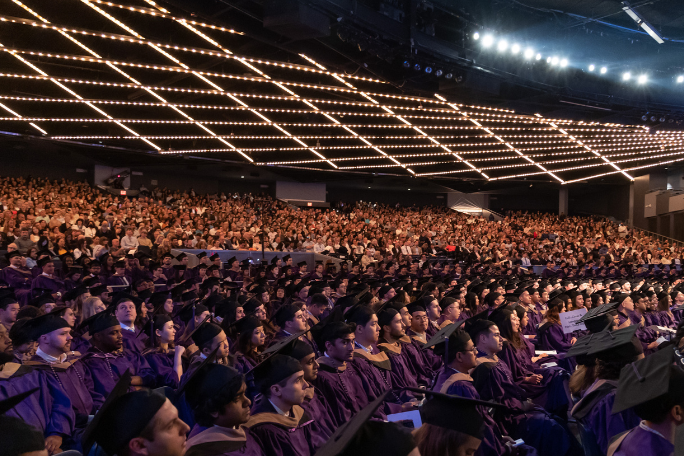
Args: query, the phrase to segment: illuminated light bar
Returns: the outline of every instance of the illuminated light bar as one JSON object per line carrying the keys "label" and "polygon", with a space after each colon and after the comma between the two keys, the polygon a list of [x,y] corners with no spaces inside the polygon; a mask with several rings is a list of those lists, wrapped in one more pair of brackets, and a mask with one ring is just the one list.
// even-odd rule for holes
{"label": "illuminated light bar", "polygon": [[[634,181],[633,177],[619,168],[616,164],[606,158],[601,154],[597,152],[585,144],[581,144],[584,148],[595,155],[603,160],[608,164],[628,178],[630,181]],[[577,142],[578,140],[573,136],[553,122],[547,121],[543,121],[543,123],[547,124],[558,130],[561,134],[565,134],[571,139]],[[536,114],[537,117],[541,118],[541,115]]]}
{"label": "illuminated light bar", "polygon": [[[0,102],[0,107],[1,107],[13,115],[19,120],[24,120],[22,116],[8,107],[4,104]],[[44,135],[48,135],[48,133],[44,130],[35,124],[36,123],[29,122],[30,127],[31,126],[40,132]]]}

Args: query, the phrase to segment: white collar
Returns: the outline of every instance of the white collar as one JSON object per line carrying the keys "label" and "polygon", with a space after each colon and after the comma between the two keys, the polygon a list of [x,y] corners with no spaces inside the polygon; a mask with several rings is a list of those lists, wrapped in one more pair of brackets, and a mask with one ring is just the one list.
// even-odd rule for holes
{"label": "white collar", "polygon": [[270,404],[271,404],[276,411],[277,414],[289,417],[290,415],[289,411],[285,412],[280,409],[269,399]]}
{"label": "white collar", "polygon": [[136,329],[134,325],[129,327],[121,322],[119,322],[122,329],[124,329],[132,332],[136,332]]}
{"label": "white collar", "polygon": [[61,354],[59,358],[50,355],[41,350],[39,347],[35,353],[47,362],[50,363],[64,362],[66,360],[67,356],[65,353]]}
{"label": "white collar", "polygon": [[41,275],[52,279],[53,278],[55,277],[53,275],[49,275],[44,272],[42,273],[41,274]]}

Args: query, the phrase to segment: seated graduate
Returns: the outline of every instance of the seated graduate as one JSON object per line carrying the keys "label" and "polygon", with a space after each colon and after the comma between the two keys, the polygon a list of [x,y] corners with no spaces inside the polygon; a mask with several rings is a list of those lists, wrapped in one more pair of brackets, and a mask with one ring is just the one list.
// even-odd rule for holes
{"label": "seated graduate", "polygon": [[582,338],[582,344],[587,347],[584,353],[579,353],[593,356],[596,360],[594,375],[595,381],[587,390],[582,398],[574,406],[571,413],[574,418],[585,427],[587,437],[605,454],[611,439],[615,436],[638,425],[639,421],[633,410],[628,408],[616,414],[612,413],[620,374],[623,367],[643,357],[643,351],[640,341],[634,336],[636,327],[631,326],[615,331],[604,331],[600,333],[588,335]]}
{"label": "seated graduate", "polygon": [[[548,309],[542,321],[537,330],[537,349],[545,351],[555,351],[559,354],[565,353],[570,349],[577,339],[570,334],[564,334],[560,319],[560,313],[564,313],[566,308],[565,303],[561,297],[552,299],[548,303]],[[559,364],[571,373],[574,369],[575,365],[572,359],[568,359]]]}
{"label": "seated graduate", "polygon": [[567,384],[570,374],[559,368],[540,368],[528,359],[524,338],[521,333],[521,322],[513,305],[499,308],[488,317],[496,323],[503,338],[503,350],[496,355],[506,363],[511,372],[513,381],[526,392],[527,397],[550,412],[558,416],[566,416],[571,400]]}
{"label": "seated graduate", "polygon": [[152,346],[146,349],[142,354],[152,369],[156,374],[156,383],[157,387],[167,386],[174,389],[178,388],[180,380],[183,375],[183,355],[186,349],[182,346],[175,346],[174,343],[176,331],[173,321],[169,315],[161,314],[152,317],[146,326],[145,330],[150,336],[149,340]]}
{"label": "seated graduate", "polygon": [[[23,400],[5,411],[5,416],[19,419],[41,432],[45,439],[44,446],[50,455],[63,451],[63,444],[68,437],[72,435],[75,423],[75,418],[71,403],[55,378],[43,375],[40,371],[30,367],[10,362],[4,362],[6,358],[2,358],[0,366],[0,401],[4,401],[14,396],[22,395]],[[5,450],[5,440],[1,440],[0,445],[0,451]],[[36,394],[27,394],[34,391]]]}
{"label": "seated graduate", "polygon": [[608,447],[607,456],[646,456],[673,455],[675,450],[674,444],[676,428],[684,423],[684,371],[681,367],[681,355],[676,354],[674,347],[669,346],[658,352],[624,367],[621,372],[613,412],[618,413],[631,408],[638,417],[642,419],[639,425],[613,439]]}
{"label": "seated graduate", "polygon": [[510,370],[506,364],[497,357],[503,348],[503,339],[496,324],[488,320],[479,319],[479,314],[466,321],[466,328],[481,355],[478,359],[479,365],[472,373],[475,387],[483,400],[497,400],[508,408],[502,412],[502,422],[508,433],[514,439],[522,438],[527,444],[537,449],[540,454],[552,454],[567,455],[582,454],[577,440],[562,424],[551,417],[543,408],[536,406],[527,400],[527,393],[514,382]]}
{"label": "seated graduate", "polygon": [[326,440],[326,433],[308,414],[301,406],[305,398],[308,385],[304,378],[304,372],[299,361],[288,356],[277,354],[268,358],[255,368],[254,375],[261,394],[255,401],[250,419],[245,425],[260,443],[265,455],[270,456],[312,456]]}
{"label": "seated graduate", "polygon": [[304,378],[309,385],[305,392],[305,398],[301,406],[316,422],[322,430],[326,432],[328,437],[333,433],[337,426],[333,413],[327,400],[319,389],[315,386],[315,382],[319,374],[319,363],[317,362],[316,355],[310,345],[304,342],[299,339],[299,334],[296,333],[286,339],[282,340],[265,351],[264,354],[270,356],[278,353],[292,357],[300,362],[304,374]]}
{"label": "seated graduate", "polygon": [[245,374],[253,369],[262,360],[262,356],[261,352],[264,346],[266,338],[262,322],[263,320],[254,315],[249,315],[239,320],[234,324],[236,339],[236,346],[234,366],[240,373]]}
{"label": "seated graduate", "polygon": [[440,330],[441,329],[450,324],[460,321],[461,313],[460,302],[456,298],[447,296],[443,298],[439,301],[440,313],[440,317],[438,321]]}
{"label": "seated graduate", "polygon": [[378,324],[380,327],[380,333],[378,341],[378,349],[389,358],[391,370],[389,371],[392,386],[395,388],[418,387],[419,386],[416,380],[416,375],[413,370],[413,365],[410,361],[407,352],[404,348],[407,344],[400,343],[400,339],[406,338],[402,317],[398,311],[393,308],[387,308],[380,311],[378,315]]}
{"label": "seated graduate", "polygon": [[[371,420],[376,411],[391,393],[387,391],[361,410],[344,426],[340,426],[326,444],[317,451],[316,456],[357,456],[362,455],[391,456],[421,456],[412,433],[398,424]],[[457,455],[465,455],[470,454],[460,447],[444,448],[441,452],[429,453],[423,455],[436,454],[446,455],[455,450]]]}
{"label": "seated graduate", "polygon": [[[55,379],[64,393],[69,397],[75,416],[75,439],[79,434],[85,428],[89,420],[102,405],[104,401],[104,396],[96,391],[91,373],[80,359],[80,354],[69,351],[70,329],[68,322],[54,314],[50,313],[37,318],[30,323],[33,329],[33,337],[38,343],[38,348],[35,355],[26,364],[39,370],[45,375]],[[80,438],[75,442],[71,442],[70,448],[79,442]]]}
{"label": "seated graduate", "polygon": [[230,365],[230,345],[227,337],[221,326],[215,324],[208,321],[206,321],[194,329],[188,336],[192,338],[197,348],[197,353],[192,360],[181,379],[180,386],[183,386],[185,380],[191,376],[193,371],[211,354],[216,351],[214,362],[218,364]]}
{"label": "seated graduate", "polygon": [[413,345],[418,349],[417,351],[422,360],[422,369],[426,376],[432,377],[435,369],[438,369],[441,365],[441,359],[433,354],[431,350],[422,349],[426,342],[440,329],[432,324],[428,315],[427,306],[430,306],[433,310],[433,314],[439,311],[439,307],[437,299],[431,294],[430,294],[415,302],[408,304],[407,308],[411,316],[411,324],[410,328],[406,330],[406,335],[410,337]]}
{"label": "seated graduate", "polygon": [[20,404],[29,396],[38,392],[38,388],[35,388],[0,401],[0,442],[2,442],[2,454],[10,456],[48,456],[48,450],[46,447],[46,442],[42,432],[33,426],[14,416],[8,416],[5,413]]}
{"label": "seated graduate", "polygon": [[[321,392],[326,399],[333,413],[333,417],[337,425],[341,425],[345,423],[356,413],[370,402],[369,393],[364,387],[362,375],[352,364],[354,353],[354,337],[355,325],[337,321],[333,321],[323,325],[317,337],[318,345],[324,352],[322,357],[317,360],[320,367],[319,372],[314,384]],[[384,418],[384,414],[377,415]]]}
{"label": "seated graduate", "polygon": [[107,311],[94,315],[88,323],[88,331],[91,336],[90,342],[91,346],[83,355],[82,360],[91,373],[93,379],[95,391],[105,397],[109,395],[119,378],[129,369],[132,374],[131,386],[139,386],[154,387],[156,376],[143,356],[135,352],[123,348],[123,338],[119,321]]}
{"label": "seated graduate", "polygon": [[178,412],[171,402],[161,394],[151,390],[127,392],[130,388],[130,372],[121,377],[106,400],[101,410],[96,414],[83,435],[83,453],[88,456],[96,443],[107,455],[134,456],[183,456],[186,445],[186,435],[190,428],[178,417]]}
{"label": "seated graduate", "polygon": [[123,340],[124,348],[135,352],[141,355],[146,347],[147,335],[139,333],[139,328],[135,324],[139,314],[139,310],[146,309],[141,299],[121,292],[114,300],[114,313],[120,325]]}
{"label": "seated graduate", "polygon": [[33,318],[26,317],[17,319],[17,320],[9,331],[8,336],[12,343],[13,359],[12,361],[18,364],[22,364],[27,361],[29,361],[34,354],[37,348],[37,344],[33,338],[31,323]]}
{"label": "seated graduate", "polygon": [[246,395],[247,388],[243,375],[231,367],[211,363],[213,357],[208,357],[186,383],[186,398],[191,408],[197,423],[191,433],[188,441],[185,456],[205,456],[236,455],[255,456],[264,455],[261,447],[248,430],[243,425],[249,420],[251,402]]}
{"label": "seated graduate", "polygon": [[[459,329],[458,325],[452,325],[442,329],[427,345],[435,344],[435,352],[442,356],[448,356],[444,365],[438,373],[431,391],[450,395],[479,400],[479,394],[473,385],[473,380],[468,373],[477,366],[477,349],[467,332]],[[495,420],[487,408],[483,407],[477,407],[483,426],[481,444],[474,454],[478,456],[498,456],[515,454],[516,450],[512,447],[513,441],[508,435],[503,425]],[[518,454],[532,455],[536,454],[536,449],[523,444],[517,447]],[[448,337],[448,348],[444,339]]]}

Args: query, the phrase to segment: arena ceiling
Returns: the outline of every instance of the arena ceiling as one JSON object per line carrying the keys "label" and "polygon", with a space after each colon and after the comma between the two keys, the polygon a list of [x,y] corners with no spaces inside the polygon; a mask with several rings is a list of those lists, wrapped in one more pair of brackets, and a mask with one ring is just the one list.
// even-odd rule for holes
{"label": "arena ceiling", "polygon": [[269,167],[360,172],[449,179],[475,179],[493,182],[527,178],[568,184],[611,175],[626,180],[650,168],[684,161],[683,138],[679,132],[649,131],[647,127],[550,118],[540,115],[522,115],[508,109],[462,103],[451,95],[403,90],[362,68],[350,75],[338,59],[320,54],[292,53],[255,39],[247,29],[229,28],[193,16],[167,3],[137,0],[120,3],[98,0],[4,0],[0,5],[0,131],[36,135],[49,139],[118,147],[159,155],[210,157]]}

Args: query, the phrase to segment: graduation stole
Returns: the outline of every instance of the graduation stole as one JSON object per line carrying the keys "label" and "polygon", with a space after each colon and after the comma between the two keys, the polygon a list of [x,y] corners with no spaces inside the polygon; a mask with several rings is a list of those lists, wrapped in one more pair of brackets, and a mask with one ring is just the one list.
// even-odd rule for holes
{"label": "graduation stole", "polygon": [[410,336],[411,338],[412,339],[418,342],[422,345],[425,345],[427,342],[427,336],[425,333],[424,337],[416,333],[415,333]]}
{"label": "graduation stole", "polygon": [[442,386],[439,393],[446,394],[450,386],[457,381],[466,381],[473,382],[473,379],[467,374],[456,372],[449,377]]}
{"label": "graduation stole", "polygon": [[295,404],[292,408],[292,416],[286,416],[276,413],[268,412],[258,413],[250,417],[247,423],[244,424],[244,427],[249,428],[262,424],[275,424],[286,428],[292,431],[299,427],[307,425],[313,421],[305,411],[299,406]]}
{"label": "graduation stole", "polygon": [[439,325],[439,328],[440,330],[449,325],[455,323],[450,320],[446,319]]}
{"label": "graduation stole", "polygon": [[314,324],[314,325],[319,323],[319,322],[318,318],[314,316],[307,310],[308,318],[311,319]]}
{"label": "graduation stole", "polygon": [[192,446],[187,450],[186,455],[193,456],[213,456],[219,454],[229,453],[237,451],[244,447],[246,443],[246,437],[245,430],[241,428],[236,429],[213,426],[198,434],[192,438]]}
{"label": "graduation stole", "polygon": [[35,367],[40,369],[51,368],[58,371],[65,371],[74,364],[80,359],[80,353],[74,351],[74,355],[70,356],[67,356],[67,358],[64,362],[58,363],[49,363],[44,360],[26,361],[24,365]]}
{"label": "graduation stole", "polygon": [[361,358],[369,362],[375,366],[379,368],[384,370],[391,371],[391,363],[386,353],[382,352],[375,354],[370,353],[365,350],[357,347],[354,351],[354,356]]}
{"label": "graduation stole", "polygon": [[322,356],[316,360],[319,364],[322,367],[326,370],[331,372],[340,373],[345,371],[347,367],[347,363],[343,366],[335,366],[330,358],[326,357],[327,356]]}
{"label": "graduation stole", "polygon": [[[3,365],[0,371],[0,379],[7,379],[11,378],[15,374],[19,372],[22,367],[22,364],[15,363],[9,362]],[[21,370],[27,370],[23,374],[30,372],[31,370],[30,368],[26,368]],[[21,371],[20,374],[21,376]]]}
{"label": "graduation stole", "polygon": [[[398,344],[384,342],[382,343],[378,343],[378,348],[384,352],[388,351],[391,352],[396,355],[400,355],[402,351],[402,348],[401,343],[396,343]],[[403,336],[402,339],[406,337],[408,336]],[[409,342],[410,344],[410,338],[409,340],[408,344]]]}

